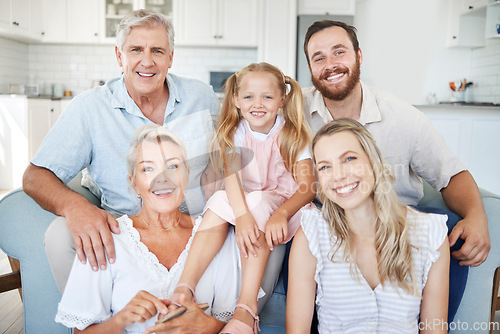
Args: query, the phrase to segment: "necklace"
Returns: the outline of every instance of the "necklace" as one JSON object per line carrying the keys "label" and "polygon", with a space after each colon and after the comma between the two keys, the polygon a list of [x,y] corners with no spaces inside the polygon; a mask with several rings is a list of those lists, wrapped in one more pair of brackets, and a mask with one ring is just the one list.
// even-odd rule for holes
{"label": "necklace", "polygon": [[149,225],[142,215],[141,214],[141,218],[144,223],[148,228],[164,231],[168,232],[175,228],[180,224],[181,214],[179,214],[177,221],[173,226],[166,228],[160,227],[162,228]]}

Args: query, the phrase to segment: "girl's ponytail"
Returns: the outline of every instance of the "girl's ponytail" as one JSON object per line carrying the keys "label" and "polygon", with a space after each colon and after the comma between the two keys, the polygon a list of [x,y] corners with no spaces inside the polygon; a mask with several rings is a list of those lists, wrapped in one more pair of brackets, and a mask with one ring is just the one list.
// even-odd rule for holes
{"label": "girl's ponytail", "polygon": [[215,135],[210,145],[210,163],[213,169],[221,176],[225,175],[224,168],[224,153],[226,153],[228,149],[234,149],[234,135],[240,121],[240,116],[236,106],[234,103],[234,97],[237,93],[237,88],[238,82],[237,77],[238,73],[234,73],[226,81],[224,88],[225,95],[223,101],[219,118],[215,130]]}
{"label": "girl's ponytail", "polygon": [[290,85],[290,91],[286,95],[283,110],[283,115],[285,119],[285,123],[281,135],[280,152],[284,160],[285,165],[292,175],[296,178],[295,169],[298,157],[309,145],[311,138],[309,127],[305,121],[303,111],[303,99],[300,86],[298,82],[288,76],[284,76],[284,83]]}

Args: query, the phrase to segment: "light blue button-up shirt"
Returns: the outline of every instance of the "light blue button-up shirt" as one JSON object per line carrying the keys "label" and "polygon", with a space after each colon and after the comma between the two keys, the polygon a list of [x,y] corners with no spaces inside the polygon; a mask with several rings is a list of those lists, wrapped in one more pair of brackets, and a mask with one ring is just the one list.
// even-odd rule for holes
{"label": "light blue button-up shirt", "polygon": [[[108,81],[105,85],[82,93],[75,97],[42,142],[38,152],[31,162],[35,165],[49,169],[66,184],[86,167],[97,188],[92,191],[100,195],[103,208],[113,214],[135,215],[140,209],[140,204],[128,180],[126,158],[135,129],[140,126],[152,122],[146,118],[128,93],[122,77]],[[201,213],[204,205],[203,192],[200,185],[200,177],[208,162],[208,146],[213,134],[213,118],[218,112],[217,100],[212,88],[198,80],[182,78],[168,73],[167,80],[169,91],[169,98],[165,113],[164,126],[178,136],[185,144],[190,166],[190,181],[184,202],[192,216]]]}

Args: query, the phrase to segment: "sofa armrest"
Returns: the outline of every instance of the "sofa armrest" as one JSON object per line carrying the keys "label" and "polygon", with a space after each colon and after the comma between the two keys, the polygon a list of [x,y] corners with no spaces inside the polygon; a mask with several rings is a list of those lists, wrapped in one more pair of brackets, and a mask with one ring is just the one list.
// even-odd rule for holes
{"label": "sofa armrest", "polygon": [[[500,266],[500,196],[492,193],[480,188],[480,192],[487,218],[491,244],[491,248],[487,260],[478,267],[470,268],[464,294],[450,331],[451,334],[466,333],[489,333],[489,324],[491,313],[491,305],[493,289],[493,279],[496,268]],[[435,190],[428,184],[424,181],[424,197],[418,205],[441,208],[447,208],[439,192]]]}

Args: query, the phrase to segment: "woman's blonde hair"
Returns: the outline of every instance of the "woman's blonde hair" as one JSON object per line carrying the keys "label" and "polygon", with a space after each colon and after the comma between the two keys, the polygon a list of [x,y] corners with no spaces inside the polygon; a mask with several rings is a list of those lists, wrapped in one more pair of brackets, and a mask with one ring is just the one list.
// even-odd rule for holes
{"label": "woman's blonde hair", "polygon": [[[228,149],[234,149],[234,135],[242,118],[241,112],[236,106],[234,102],[234,98],[239,92],[240,85],[244,77],[248,74],[254,72],[263,72],[271,74],[274,78],[282,94],[285,95],[285,100],[282,108],[282,112],[285,122],[279,137],[280,152],[287,170],[295,177],[295,168],[298,157],[309,144],[311,137],[310,131],[303,114],[303,103],[300,85],[293,79],[284,75],[277,67],[264,62],[259,63],[253,63],[228,78],[224,86],[225,95],[222,106],[219,120],[216,126],[216,133],[211,145],[211,162],[215,170],[222,174],[224,170],[224,153],[228,152]],[[287,94],[287,84],[290,88]]]}
{"label": "woman's blonde hair", "polygon": [[[312,146],[313,152],[316,145],[321,138],[345,131],[349,132],[356,136],[362,148],[367,155],[372,166],[375,182],[372,195],[374,200],[377,219],[375,223],[375,245],[378,263],[379,278],[382,284],[388,281],[394,283],[407,292],[419,296],[412,267],[412,247],[408,238],[408,226],[406,218],[407,209],[399,200],[397,195],[393,188],[394,178],[388,165],[384,163],[382,156],[372,136],[359,122],[351,119],[342,119],[328,123],[319,130],[313,140]],[[319,195],[323,204],[322,213],[325,219],[330,225],[331,236],[336,235],[336,240],[332,248],[331,258],[332,262],[336,252],[343,246],[344,254],[344,260],[354,264],[356,257],[354,244],[350,237],[350,232],[344,210],[338,205],[329,199],[319,186]],[[353,274],[355,268],[351,267],[351,271]]]}

